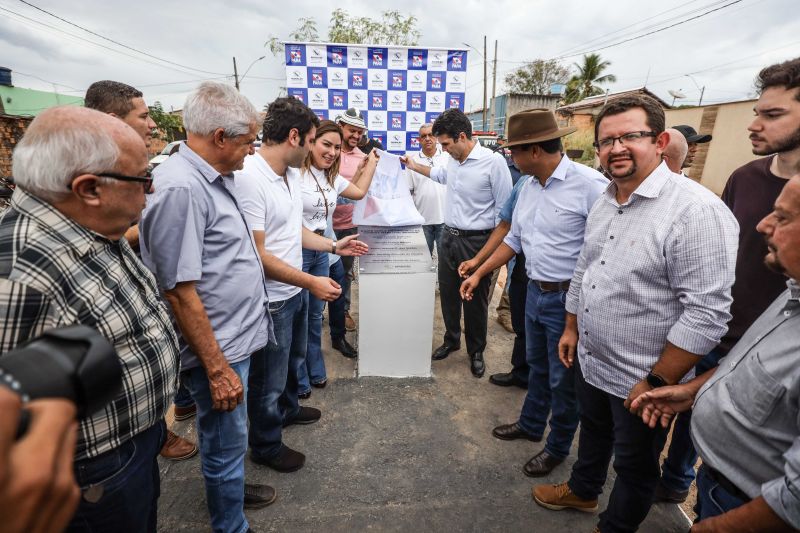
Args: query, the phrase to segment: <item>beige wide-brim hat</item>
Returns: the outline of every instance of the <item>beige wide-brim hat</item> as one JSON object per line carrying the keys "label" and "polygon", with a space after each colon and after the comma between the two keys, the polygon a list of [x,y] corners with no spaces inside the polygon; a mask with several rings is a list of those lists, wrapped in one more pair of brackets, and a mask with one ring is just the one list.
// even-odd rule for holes
{"label": "beige wide-brim hat", "polygon": [[522,111],[511,116],[508,123],[508,141],[505,145],[506,148],[521,145],[547,141],[566,136],[576,131],[576,127],[559,128],[554,113],[548,109],[539,108]]}

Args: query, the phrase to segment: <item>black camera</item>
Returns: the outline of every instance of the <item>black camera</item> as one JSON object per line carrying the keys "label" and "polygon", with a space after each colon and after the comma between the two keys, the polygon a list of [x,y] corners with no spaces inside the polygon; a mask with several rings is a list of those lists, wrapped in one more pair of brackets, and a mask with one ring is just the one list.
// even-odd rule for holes
{"label": "black camera", "polygon": [[[94,329],[80,324],[50,330],[27,342],[0,357],[0,383],[20,395],[24,402],[40,398],[64,398],[76,403],[78,418],[87,416],[104,407],[118,394],[122,384],[122,370],[115,348]],[[23,410],[18,431],[18,437],[25,433],[29,419],[27,412]]]}

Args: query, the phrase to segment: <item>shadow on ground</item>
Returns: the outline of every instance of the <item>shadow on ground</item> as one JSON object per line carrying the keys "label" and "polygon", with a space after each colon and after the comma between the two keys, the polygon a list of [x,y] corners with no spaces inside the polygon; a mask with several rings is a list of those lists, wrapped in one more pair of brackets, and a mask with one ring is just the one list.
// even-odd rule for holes
{"label": "shadow on ground", "polygon": [[[315,389],[305,404],[321,408],[324,416],[317,425],[289,427],[283,436],[286,444],[307,454],[306,467],[292,474],[280,474],[246,460],[248,482],[268,483],[278,490],[278,500],[267,508],[246,513],[253,529],[259,532],[354,531],[421,532],[591,531],[597,522],[596,515],[570,511],[553,512],[537,506],[531,498],[531,487],[538,482],[557,483],[567,479],[575,454],[542,481],[529,478],[522,473],[522,465],[543,446],[526,441],[502,442],[490,436],[493,426],[516,420],[525,394],[520,388],[504,389],[488,383],[488,374],[508,370],[512,336],[490,319],[486,378],[472,378],[465,352],[456,352],[444,361],[434,362],[432,379],[355,378],[355,361],[344,359],[324,341],[330,384],[324,389]],[[162,490],[159,506],[159,531],[209,531],[199,457],[180,463],[161,462]],[[640,531],[648,532],[686,532],[689,526],[676,505],[655,505]],[[174,424],[176,432],[195,438],[193,420]],[[437,304],[434,342],[441,340],[442,323]],[[604,508],[613,474],[599,503]]]}

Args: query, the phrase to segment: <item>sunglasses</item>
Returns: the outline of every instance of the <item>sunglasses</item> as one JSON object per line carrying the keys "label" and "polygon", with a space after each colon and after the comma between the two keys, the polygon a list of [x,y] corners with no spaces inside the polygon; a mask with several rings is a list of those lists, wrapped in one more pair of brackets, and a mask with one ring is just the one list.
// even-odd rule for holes
{"label": "sunglasses", "polygon": [[[149,194],[152,188],[153,178],[151,173],[148,169],[144,176],[130,176],[114,173],[110,173],[94,174],[98,177],[110,178],[122,181],[138,182],[142,183],[145,194]],[[72,185],[71,183],[66,187],[70,190],[72,190]]]}

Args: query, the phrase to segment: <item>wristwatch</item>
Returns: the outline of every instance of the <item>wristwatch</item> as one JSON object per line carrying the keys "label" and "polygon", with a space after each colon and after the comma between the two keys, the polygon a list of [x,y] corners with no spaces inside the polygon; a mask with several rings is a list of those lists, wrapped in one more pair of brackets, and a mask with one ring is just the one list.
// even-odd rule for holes
{"label": "wristwatch", "polygon": [[331,243],[331,252],[332,254],[336,254],[336,250],[337,242],[336,240],[332,240]]}
{"label": "wristwatch", "polygon": [[647,383],[653,388],[657,388],[669,385],[662,377],[656,374],[651,371],[648,374],[646,378]]}

